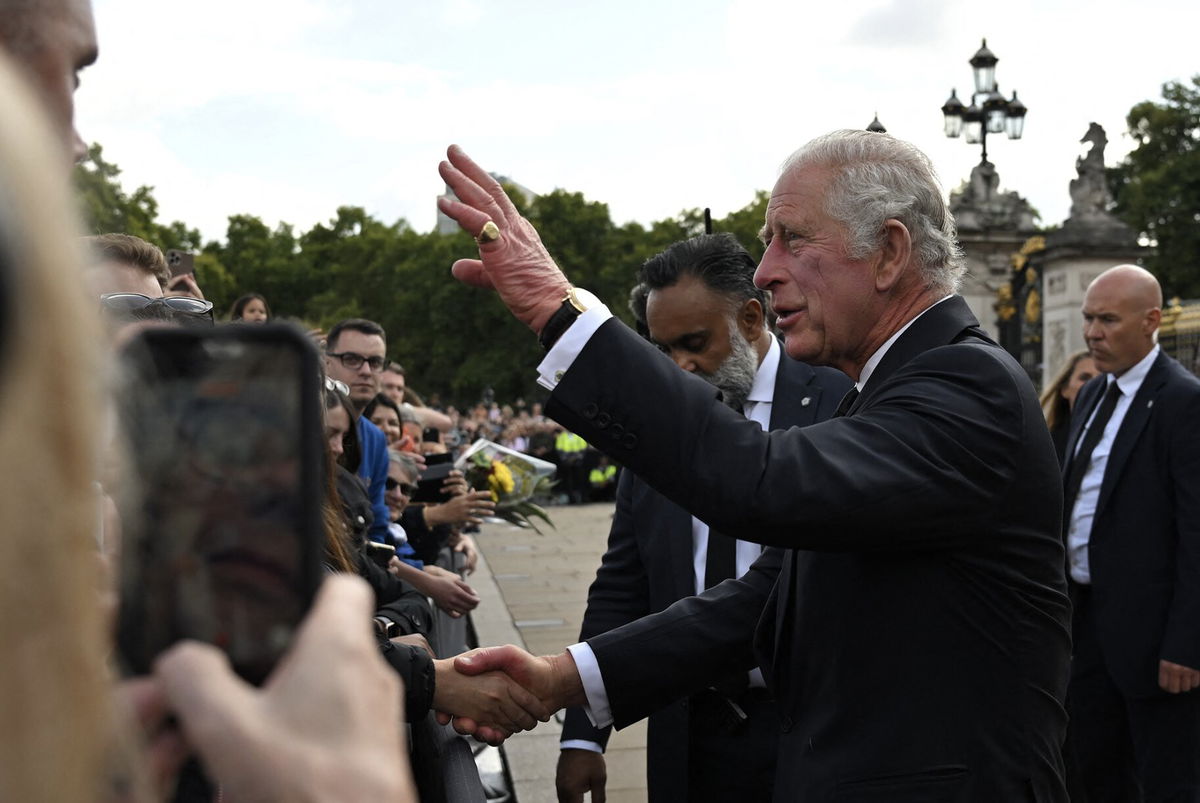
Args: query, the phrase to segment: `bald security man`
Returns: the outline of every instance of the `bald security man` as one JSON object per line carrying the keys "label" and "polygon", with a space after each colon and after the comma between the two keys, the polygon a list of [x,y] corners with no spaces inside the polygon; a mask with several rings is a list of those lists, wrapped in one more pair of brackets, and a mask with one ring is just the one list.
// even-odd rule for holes
{"label": "bald security man", "polygon": [[1122,264],[1105,272],[1089,285],[1082,308],[1085,340],[1101,374],[1078,393],[1064,470],[1066,535],[1073,614],[1074,649],[1068,698],[1071,721],[1068,744],[1080,775],[1072,781],[1072,799],[1093,803],[1141,801],[1200,801],[1200,564],[1200,381],[1156,345],[1163,296],[1156,278],[1140,267]]}

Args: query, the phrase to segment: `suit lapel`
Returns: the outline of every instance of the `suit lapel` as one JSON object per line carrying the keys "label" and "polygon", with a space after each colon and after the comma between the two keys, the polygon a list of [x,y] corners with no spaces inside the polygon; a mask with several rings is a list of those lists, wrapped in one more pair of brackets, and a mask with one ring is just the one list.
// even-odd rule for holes
{"label": "suit lapel", "polygon": [[816,413],[820,406],[822,388],[815,384],[816,372],[809,366],[788,357],[785,353],[780,353],[769,423],[770,430],[787,429],[793,426],[806,426],[815,422]]}
{"label": "suit lapel", "polygon": [[961,296],[954,296],[944,301],[939,302],[919,316],[889,349],[873,372],[858,398],[850,408],[846,415],[851,416],[874,396],[891,375],[915,357],[928,350],[955,342],[968,334],[976,336],[988,342],[992,342],[979,327],[978,322]]}
{"label": "suit lapel", "polygon": [[1113,443],[1106,467],[1097,504],[1096,517],[1101,514],[1131,454],[1152,414],[1154,401],[1169,378],[1166,353],[1160,352],[1133,399],[1122,421]]}

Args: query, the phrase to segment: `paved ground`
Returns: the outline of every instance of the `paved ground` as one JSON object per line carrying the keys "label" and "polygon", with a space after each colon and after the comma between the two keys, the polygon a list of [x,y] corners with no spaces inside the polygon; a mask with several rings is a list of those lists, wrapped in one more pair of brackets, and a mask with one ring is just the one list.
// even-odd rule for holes
{"label": "paved ground", "polygon": [[[557,529],[546,529],[544,535],[503,524],[486,524],[477,539],[482,555],[479,569],[469,580],[482,598],[473,618],[481,646],[516,643],[539,655],[558,651],[577,640],[587,592],[604,549],[613,508],[611,504],[553,507],[550,512]],[[560,729],[554,720],[529,733],[517,734],[506,743],[505,749],[519,803],[555,802],[554,778]],[[608,779],[607,798],[610,803],[643,803],[646,799],[645,770],[645,723],[614,733],[607,751]]]}

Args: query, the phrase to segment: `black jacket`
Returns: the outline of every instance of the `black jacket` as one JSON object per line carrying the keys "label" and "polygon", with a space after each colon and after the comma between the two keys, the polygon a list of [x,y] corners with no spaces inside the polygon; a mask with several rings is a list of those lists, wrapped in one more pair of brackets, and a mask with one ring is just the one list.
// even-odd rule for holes
{"label": "black jacket", "polygon": [[749,573],[646,619],[589,640],[600,664],[617,726],[625,726],[719,675],[760,665],[780,704],[782,731],[775,787],[780,799],[807,801],[974,802],[1065,801],[1060,747],[1065,729],[1064,697],[1070,649],[1057,461],[1034,390],[1020,365],[984,335],[961,297],[930,308],[893,344],[846,417],[770,434],[719,404],[714,388],[678,369],[614,319],[595,333],[550,397],[547,413],[641,476],[667,497],[728,535],[783,548],[781,571],[770,564],[781,556],[769,549]]}

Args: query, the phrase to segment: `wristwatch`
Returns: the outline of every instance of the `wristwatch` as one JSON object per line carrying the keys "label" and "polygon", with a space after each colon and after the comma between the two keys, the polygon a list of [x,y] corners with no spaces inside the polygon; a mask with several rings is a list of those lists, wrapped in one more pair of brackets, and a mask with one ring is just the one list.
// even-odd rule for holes
{"label": "wristwatch", "polygon": [[560,306],[547,322],[539,335],[539,341],[545,350],[550,350],[560,337],[574,322],[581,314],[591,307],[600,305],[600,301],[589,291],[580,288],[570,287]]}
{"label": "wristwatch", "polygon": [[398,624],[387,617],[383,616],[376,616],[373,621],[378,632],[386,638],[391,638],[402,634]]}

